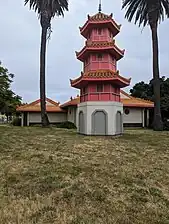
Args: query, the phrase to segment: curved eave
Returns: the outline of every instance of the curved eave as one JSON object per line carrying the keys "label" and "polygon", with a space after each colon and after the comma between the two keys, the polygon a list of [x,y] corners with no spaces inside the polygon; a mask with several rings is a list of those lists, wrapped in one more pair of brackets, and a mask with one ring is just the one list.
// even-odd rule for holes
{"label": "curved eave", "polygon": [[76,52],[77,59],[83,62],[84,62],[86,56],[89,52],[106,51],[110,51],[114,56],[115,54],[116,60],[121,60],[119,59],[123,58],[125,50],[121,50],[115,45],[113,46],[109,46],[105,47],[107,46],[100,47],[102,46],[98,47],[89,47],[85,46],[80,52]]}
{"label": "curved eave", "polygon": [[96,21],[92,20],[94,21],[90,20],[92,21],[89,20],[85,23],[83,27],[79,27],[81,35],[85,37],[86,39],[87,37],[88,31],[92,28],[98,27],[99,25],[102,26],[107,25],[107,27],[112,31],[114,38],[120,31],[120,29],[121,25],[119,25],[112,19],[108,19],[110,20],[99,20],[101,21],[97,20]]}
{"label": "curved eave", "polygon": [[141,108],[154,108],[154,104],[150,104],[138,103],[123,103],[123,99],[120,101],[122,102],[124,107],[128,107]]}
{"label": "curved eave", "polygon": [[76,98],[71,100],[65,103],[60,106],[62,108],[67,109],[67,107],[71,106],[75,107],[73,106],[77,106],[78,103],[80,103],[80,97],[78,97]]}
{"label": "curved eave", "polygon": [[[41,112],[41,111],[40,107],[26,107],[24,108],[17,108],[17,111],[20,112]],[[46,110],[47,112],[52,113],[65,113],[66,111],[60,108],[51,107],[47,107]]]}
{"label": "curved eave", "polygon": [[78,76],[78,78],[74,80],[70,80],[71,85],[72,87],[80,89],[83,86],[89,82],[103,81],[107,82],[108,81],[114,83],[115,83],[121,87],[122,88],[129,86],[130,84],[131,79],[126,79],[120,76],[105,78],[99,78],[85,77],[85,78],[80,76],[79,78]]}

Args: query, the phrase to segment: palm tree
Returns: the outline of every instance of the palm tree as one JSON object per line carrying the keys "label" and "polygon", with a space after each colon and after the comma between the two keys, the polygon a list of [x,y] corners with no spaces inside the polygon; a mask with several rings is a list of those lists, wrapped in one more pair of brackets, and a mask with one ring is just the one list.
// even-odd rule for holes
{"label": "palm tree", "polygon": [[149,25],[151,30],[152,35],[152,39],[153,61],[153,78],[154,100],[154,105],[155,103],[154,112],[154,117],[153,126],[154,130],[159,131],[163,130],[163,124],[161,116],[160,103],[160,85],[159,64],[159,58],[158,39],[158,35],[157,31],[158,27],[158,23],[159,23],[163,20],[165,15],[169,18],[169,0],[123,0],[122,8],[127,10],[126,11],[125,18],[127,18],[130,23],[135,16],[135,24],[138,23],[140,27],[142,24],[144,28],[147,25]]}
{"label": "palm tree", "polygon": [[56,16],[64,16],[64,10],[68,11],[68,0],[25,0],[25,6],[28,2],[31,10],[32,9],[38,13],[42,30],[41,37],[40,61],[40,90],[41,110],[41,116],[42,126],[45,127],[49,125],[49,122],[48,117],[46,111],[46,102],[45,81],[45,72],[46,52],[46,46],[47,38],[50,37],[51,31],[51,20]]}

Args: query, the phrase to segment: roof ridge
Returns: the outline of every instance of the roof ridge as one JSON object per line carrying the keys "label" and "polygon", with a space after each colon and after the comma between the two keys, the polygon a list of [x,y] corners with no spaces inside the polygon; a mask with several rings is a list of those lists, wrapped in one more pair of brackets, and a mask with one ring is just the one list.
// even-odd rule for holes
{"label": "roof ridge", "polygon": [[[28,104],[26,104],[22,106],[16,107],[20,109],[22,108],[25,108],[33,106],[40,106],[36,104],[40,103],[40,99],[37,100],[36,100]],[[53,105],[47,105],[49,106],[53,106],[60,107],[59,103],[60,105],[60,103],[55,101],[51,99],[46,97],[46,101],[52,104]]]}
{"label": "roof ridge", "polygon": [[132,97],[140,101],[148,102],[152,102],[154,101],[144,99],[142,98],[136,97]]}
{"label": "roof ridge", "polygon": [[128,94],[128,93],[123,90],[120,90],[121,93],[126,96],[130,98],[131,100],[132,96]]}

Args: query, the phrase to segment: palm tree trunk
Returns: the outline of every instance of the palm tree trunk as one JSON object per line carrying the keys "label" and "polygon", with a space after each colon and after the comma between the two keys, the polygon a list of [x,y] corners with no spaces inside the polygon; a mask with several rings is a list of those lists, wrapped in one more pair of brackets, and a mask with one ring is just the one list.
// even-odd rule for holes
{"label": "palm tree trunk", "polygon": [[163,124],[161,116],[160,101],[160,84],[159,67],[159,57],[158,42],[157,27],[157,23],[155,24],[150,24],[152,35],[152,40],[153,58],[153,81],[154,99],[154,113],[153,128],[155,131],[159,131],[163,130]]}
{"label": "palm tree trunk", "polygon": [[49,122],[48,117],[46,111],[46,98],[45,81],[45,74],[46,50],[47,31],[47,28],[42,26],[41,44],[40,57],[40,93],[41,109],[41,118],[42,126],[45,127],[49,126]]}

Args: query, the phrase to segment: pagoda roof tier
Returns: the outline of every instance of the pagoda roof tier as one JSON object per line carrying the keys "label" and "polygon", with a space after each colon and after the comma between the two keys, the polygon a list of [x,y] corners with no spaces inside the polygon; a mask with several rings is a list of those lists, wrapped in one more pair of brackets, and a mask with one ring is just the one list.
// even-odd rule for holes
{"label": "pagoda roof tier", "polygon": [[115,22],[113,18],[112,19],[113,14],[107,15],[103,13],[100,12],[92,16],[88,15],[88,19],[84,25],[83,27],[79,27],[81,34],[82,35],[86,38],[87,38],[88,31],[92,28],[98,27],[100,24],[100,26],[104,26],[106,23],[106,25],[112,32],[114,37],[115,36],[120,32],[120,29],[121,25],[119,25]]}
{"label": "pagoda roof tier", "polygon": [[117,60],[121,59],[124,55],[125,50],[122,50],[118,48],[115,44],[115,40],[114,40],[110,42],[100,41],[96,41],[92,42],[90,41],[86,41],[86,45],[80,52],[76,52],[77,59],[81,60],[83,62],[90,51],[91,54],[91,52],[95,52],[99,51],[100,54],[102,50],[103,51],[109,51],[114,57],[115,55],[116,60]]}
{"label": "pagoda roof tier", "polygon": [[125,87],[129,85],[131,80],[131,78],[129,79],[127,79],[119,75],[119,71],[113,72],[115,71],[109,70],[98,70],[96,71],[92,71],[85,73],[82,72],[80,77],[77,78],[73,80],[70,80],[71,86],[79,89],[83,86],[85,86],[90,80],[90,82],[95,81],[108,81],[118,85],[121,87]]}

